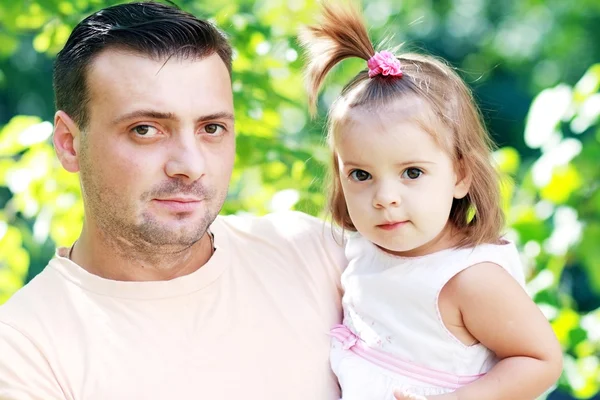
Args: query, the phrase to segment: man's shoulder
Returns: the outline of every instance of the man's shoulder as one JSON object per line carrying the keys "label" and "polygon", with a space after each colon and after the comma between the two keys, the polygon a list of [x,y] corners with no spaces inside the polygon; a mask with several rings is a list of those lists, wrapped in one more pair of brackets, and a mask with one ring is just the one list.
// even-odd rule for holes
{"label": "man's shoulder", "polygon": [[11,296],[4,304],[0,305],[0,322],[13,328],[18,330],[32,320],[32,315],[38,315],[43,316],[46,312],[50,302],[60,297],[61,293],[57,293],[56,282],[57,277],[54,271],[46,267],[45,269]]}
{"label": "man's shoulder", "polygon": [[49,363],[49,355],[53,353],[52,341],[53,333],[51,328],[62,324],[63,319],[56,317],[55,312],[64,296],[57,284],[59,276],[56,272],[47,268],[14,294],[7,302],[0,306],[0,375],[0,398],[21,399],[64,398],[63,394]]}
{"label": "man's shoulder", "polygon": [[222,216],[219,216],[216,222],[228,229],[239,233],[243,233],[261,237],[269,237],[275,240],[296,240],[303,237],[328,236],[335,237],[336,233],[336,229],[329,223],[313,216],[297,211],[285,211],[268,214],[263,216],[255,216],[247,214]]}
{"label": "man's shoulder", "polygon": [[220,234],[228,237],[231,245],[237,249],[252,247],[253,251],[275,252],[287,254],[291,259],[296,255],[298,259],[306,260],[310,259],[317,264],[327,262],[335,265],[338,270],[345,268],[346,262],[343,252],[343,241],[339,230],[334,227],[331,223],[301,212],[293,211],[287,211],[269,214],[264,216],[240,215],[222,216],[211,226],[218,244]]}

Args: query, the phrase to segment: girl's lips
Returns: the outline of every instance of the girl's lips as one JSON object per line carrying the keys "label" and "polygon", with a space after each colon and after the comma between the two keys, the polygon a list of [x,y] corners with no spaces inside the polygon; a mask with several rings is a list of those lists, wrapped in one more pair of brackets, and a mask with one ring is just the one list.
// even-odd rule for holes
{"label": "girl's lips", "polygon": [[401,221],[397,222],[391,222],[378,225],[376,226],[379,228],[385,230],[393,230],[402,226],[406,224],[409,221]]}

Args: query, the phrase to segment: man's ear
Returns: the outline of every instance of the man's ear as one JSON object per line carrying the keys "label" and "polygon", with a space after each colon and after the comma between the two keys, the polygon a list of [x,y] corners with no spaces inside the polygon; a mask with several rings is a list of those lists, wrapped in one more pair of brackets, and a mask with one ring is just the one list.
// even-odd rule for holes
{"label": "man's ear", "polygon": [[55,113],[54,124],[53,144],[58,158],[65,169],[70,172],[79,172],[79,153],[81,136],[81,132],[76,124],[66,112],[60,110]]}
{"label": "man's ear", "polygon": [[459,199],[464,198],[469,192],[472,181],[472,174],[470,170],[465,166],[462,158],[458,163],[456,171],[456,175],[457,179],[455,184],[454,193],[454,198]]}

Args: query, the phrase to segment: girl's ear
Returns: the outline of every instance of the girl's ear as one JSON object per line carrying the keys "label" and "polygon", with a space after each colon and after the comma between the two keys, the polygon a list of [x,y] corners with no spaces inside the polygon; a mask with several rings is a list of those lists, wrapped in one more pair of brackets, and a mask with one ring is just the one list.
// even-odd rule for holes
{"label": "girl's ear", "polygon": [[78,157],[80,137],[81,132],[74,121],[63,111],[57,111],[54,120],[54,127],[53,142],[56,154],[62,165],[68,172],[79,172],[79,161]]}
{"label": "girl's ear", "polygon": [[463,160],[459,160],[459,162],[456,174],[457,179],[455,184],[454,193],[454,198],[459,199],[464,198],[469,192],[472,181],[472,174],[470,170],[465,166]]}

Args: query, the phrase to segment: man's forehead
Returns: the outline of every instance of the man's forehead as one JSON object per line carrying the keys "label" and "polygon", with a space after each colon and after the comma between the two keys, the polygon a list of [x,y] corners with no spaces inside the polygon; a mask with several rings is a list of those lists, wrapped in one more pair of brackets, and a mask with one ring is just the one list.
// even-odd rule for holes
{"label": "man's forehead", "polygon": [[109,70],[112,74],[116,68],[119,70],[115,72],[125,72],[129,69],[135,68],[139,72],[143,72],[142,68],[146,69],[150,72],[158,75],[165,66],[172,64],[178,64],[193,68],[204,68],[210,65],[217,68],[221,66],[228,73],[225,63],[221,60],[217,53],[212,53],[205,56],[178,54],[176,53],[170,56],[160,56],[144,53],[124,47],[113,46],[98,53],[90,63],[88,72]]}
{"label": "man's forehead", "polygon": [[[196,95],[209,94],[222,97],[232,95],[231,80],[228,70],[224,63],[216,53],[203,58],[180,58],[154,59],[149,56],[119,49],[115,50],[111,49],[101,53],[91,64],[86,75],[86,86],[92,95],[112,91],[127,92],[131,95],[142,93],[152,97],[158,92],[172,92],[175,88],[183,94]],[[196,89],[196,93],[191,92]]]}
{"label": "man's forehead", "polygon": [[201,115],[222,113],[233,114],[233,96],[229,73],[225,65],[216,54],[200,59],[179,59],[157,60],[135,53],[112,49],[98,56],[87,76],[87,86],[89,93],[91,114],[103,115],[110,114],[110,121],[122,115],[143,111],[148,114],[153,112],[170,113],[175,119],[192,117],[196,119]]}

